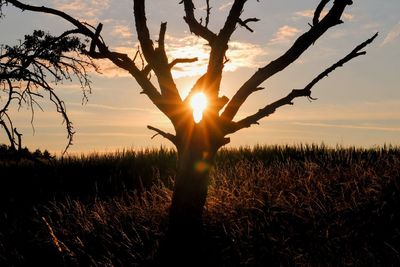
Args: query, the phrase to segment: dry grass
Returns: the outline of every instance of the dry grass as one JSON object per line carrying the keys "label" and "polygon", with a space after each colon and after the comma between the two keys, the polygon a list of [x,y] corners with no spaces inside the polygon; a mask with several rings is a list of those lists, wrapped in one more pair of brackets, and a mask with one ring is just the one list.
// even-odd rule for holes
{"label": "dry grass", "polygon": [[[400,266],[400,149],[387,147],[367,150],[350,148],[331,149],[321,146],[300,146],[296,147],[261,147],[224,150],[219,153],[213,173],[204,218],[206,244],[209,250],[210,262],[222,266]],[[128,183],[129,177],[120,177],[118,173],[127,173],[123,169],[113,172],[117,176],[108,178],[126,185],[102,195],[102,179],[96,180],[97,191],[90,190],[73,197],[68,191],[30,205],[23,202],[16,211],[6,207],[0,220],[0,266],[28,264],[48,262],[54,266],[139,266],[150,263],[156,254],[167,227],[167,212],[172,193],[170,189],[174,166],[166,167],[165,162],[175,165],[176,156],[170,151],[149,151],[142,154],[127,153],[81,159],[73,158],[56,168],[73,170],[69,162],[84,168],[97,162],[109,167],[111,161],[123,168],[133,161],[144,163],[143,168],[151,171],[151,184],[141,178],[141,183]],[[77,181],[71,180],[77,187]]]}

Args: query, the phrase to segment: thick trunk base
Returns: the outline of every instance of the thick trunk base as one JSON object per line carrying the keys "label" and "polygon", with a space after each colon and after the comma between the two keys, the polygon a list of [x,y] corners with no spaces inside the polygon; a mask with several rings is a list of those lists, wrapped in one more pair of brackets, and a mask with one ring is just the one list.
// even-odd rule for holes
{"label": "thick trunk base", "polygon": [[214,154],[211,150],[206,151],[196,146],[192,147],[179,154],[179,167],[176,179],[169,217],[169,229],[165,240],[160,249],[160,259],[164,265],[167,263],[173,266],[205,266],[207,257],[203,227],[202,217],[208,189],[210,169],[214,158]]}

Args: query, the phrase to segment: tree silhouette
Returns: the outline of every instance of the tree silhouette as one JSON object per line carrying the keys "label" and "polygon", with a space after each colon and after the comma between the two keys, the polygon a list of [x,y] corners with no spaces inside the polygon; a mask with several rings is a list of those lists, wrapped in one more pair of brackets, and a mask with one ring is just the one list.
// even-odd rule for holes
{"label": "tree silhouette", "polygon": [[[23,10],[52,14],[72,24],[74,33],[90,40],[90,47],[83,52],[95,59],[108,59],[120,68],[127,71],[137,82],[146,96],[151,100],[154,105],[168,117],[174,128],[175,133],[168,133],[152,126],[147,127],[172,142],[177,148],[179,164],[170,211],[169,232],[181,245],[182,249],[193,237],[194,233],[199,233],[202,227],[202,215],[208,189],[210,169],[217,151],[230,142],[229,135],[258,123],[259,120],[272,114],[280,107],[293,104],[293,99],[300,97],[307,97],[312,101],[311,92],[313,86],[335,69],[354,58],[366,53],[362,50],[376,38],[377,34],[358,46],[346,56],[320,74],[305,87],[293,90],[287,95],[261,108],[253,114],[238,120],[234,120],[240,108],[250,95],[259,90],[263,90],[262,83],[287,67],[297,59],[325,33],[331,28],[342,23],[341,17],[346,7],[352,4],[352,0],[321,0],[316,8],[310,29],[301,35],[283,55],[259,68],[236,92],[231,98],[220,96],[221,81],[230,39],[232,35],[239,26],[251,31],[250,23],[258,21],[258,18],[241,18],[247,0],[234,0],[224,24],[218,33],[213,31],[208,27],[211,14],[210,1],[206,0],[206,17],[204,21],[195,17],[195,6],[192,0],[181,0],[185,13],[184,20],[192,33],[207,41],[210,48],[207,70],[194,84],[187,98],[182,98],[172,75],[171,71],[177,64],[197,61],[197,58],[180,58],[171,60],[168,56],[165,46],[167,23],[161,23],[158,39],[154,44],[148,28],[145,7],[145,0],[134,0],[134,18],[141,49],[133,59],[126,54],[111,51],[101,36],[102,23],[94,27],[82,22],[59,10],[46,7],[29,5],[16,0],[1,0],[2,4],[10,4]],[[202,115],[201,121],[195,122],[190,104],[191,97],[198,92],[204,93],[208,100],[208,104]],[[138,56],[143,54],[146,64],[142,67]],[[157,84],[153,83],[149,76],[150,72],[156,76]],[[328,11],[324,12],[329,2],[333,2]]]}
{"label": "tree silhouette", "polygon": [[64,102],[61,100],[53,88],[55,84],[67,80],[72,81],[73,76],[77,78],[82,86],[84,97],[86,97],[86,91],[90,89],[90,81],[87,74],[86,68],[95,67],[92,61],[87,56],[80,56],[85,47],[77,37],[70,37],[75,31],[68,31],[59,36],[54,37],[40,30],[36,30],[32,35],[26,35],[19,45],[11,46],[6,45],[1,47],[0,56],[0,86],[2,87],[3,101],[0,111],[0,124],[3,128],[9,140],[11,149],[16,150],[16,145],[20,151],[22,143],[21,135],[13,125],[13,120],[9,110],[14,103],[20,108],[26,106],[31,109],[33,123],[35,108],[42,109],[38,99],[44,98],[46,93],[50,100],[55,104],[57,111],[63,118],[66,127],[68,142],[65,152],[71,144],[74,133],[71,121],[68,116]]}

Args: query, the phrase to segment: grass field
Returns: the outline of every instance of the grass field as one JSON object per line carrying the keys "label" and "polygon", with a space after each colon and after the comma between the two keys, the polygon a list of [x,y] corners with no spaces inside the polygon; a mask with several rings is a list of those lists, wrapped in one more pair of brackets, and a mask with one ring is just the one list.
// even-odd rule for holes
{"label": "grass field", "polygon": [[[386,147],[371,149],[339,148],[329,148],[322,146],[271,146],[265,147],[260,146],[251,148],[225,149],[218,154],[212,176],[204,218],[204,243],[209,266],[400,266],[400,148]],[[168,209],[172,193],[173,180],[175,176],[176,155],[172,150],[160,149],[135,152],[125,151],[104,155],[91,155],[58,159],[40,158],[35,160],[13,158],[6,154],[0,156],[0,266],[136,266],[151,265],[166,232]]]}

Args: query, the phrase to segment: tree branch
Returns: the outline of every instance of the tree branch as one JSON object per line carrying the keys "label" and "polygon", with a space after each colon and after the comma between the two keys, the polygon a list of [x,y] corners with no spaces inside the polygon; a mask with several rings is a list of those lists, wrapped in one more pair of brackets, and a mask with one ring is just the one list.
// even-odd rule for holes
{"label": "tree branch", "polygon": [[196,57],[194,58],[179,58],[175,59],[170,63],[169,64],[169,68],[172,69],[175,65],[183,63],[192,63],[198,61],[198,58]]}
{"label": "tree branch", "polygon": [[165,51],[165,36],[167,27],[167,23],[161,23],[159,37],[158,44],[158,48]]}
{"label": "tree branch", "polygon": [[251,32],[254,32],[254,30],[250,28],[247,24],[250,22],[256,22],[261,21],[257,18],[251,18],[244,20],[244,21],[239,18],[238,21],[239,25],[240,25],[245,28]]}
{"label": "tree branch", "polygon": [[226,21],[223,27],[218,35],[218,38],[223,42],[227,44],[231,36],[235,30],[236,28],[236,24],[239,22],[239,18],[242,13],[244,5],[245,4],[247,0],[235,0],[232,6]]}
{"label": "tree branch", "polygon": [[158,135],[159,135],[167,139],[173,143],[173,144],[177,145],[177,143],[176,136],[172,134],[165,132],[159,129],[149,125],[147,127],[148,129],[156,132],[155,136],[154,134],[152,138],[152,139]]}
{"label": "tree branch", "polygon": [[179,3],[184,5],[185,15],[184,19],[187,24],[188,24],[190,31],[196,35],[201,37],[208,41],[211,45],[212,44],[217,36],[217,35],[210,30],[205,26],[202,26],[196,19],[194,15],[194,11],[195,7],[192,0],[183,0]]}
{"label": "tree branch", "polygon": [[138,36],[139,41],[144,55],[147,61],[151,64],[153,64],[155,60],[155,53],[153,45],[153,41],[151,40],[149,31],[147,26],[145,12],[145,1],[143,0],[134,0],[134,13],[136,29]]}
{"label": "tree branch", "polygon": [[248,97],[253,93],[255,88],[272,76],[281,71],[296,60],[329,29],[334,26],[343,23],[340,19],[347,5],[352,5],[352,0],[336,0],[333,6],[325,17],[320,22],[298,38],[289,50],[280,57],[257,71],[253,76],[242,85],[232,98],[224,111],[221,115],[221,118],[226,121],[232,121],[239,109]]}
{"label": "tree branch", "polygon": [[208,28],[208,26],[210,19],[211,9],[209,0],[206,0],[206,16],[205,23],[205,27]]}
{"label": "tree branch", "polygon": [[[168,117],[170,117],[172,112],[161,96],[157,89],[154,86],[140,70],[136,66],[134,61],[125,54],[110,51],[106,45],[101,40],[101,36],[96,37],[96,33],[90,29],[81,22],[73,18],[64,12],[54,9],[42,6],[36,6],[28,5],[16,0],[8,0],[9,3],[22,10],[27,10],[35,12],[51,14],[62,18],[76,26],[79,33],[90,38],[95,43],[98,48],[99,52],[87,51],[86,54],[94,58],[99,59],[101,58],[110,60],[117,66],[129,72],[136,80],[143,89],[143,93],[147,95],[154,104]],[[135,0],[135,2],[141,3],[141,0]],[[149,45],[145,45],[149,51]],[[166,64],[166,68],[168,68],[168,64]]]}
{"label": "tree branch", "polygon": [[292,101],[296,98],[301,97],[307,97],[311,98],[311,90],[314,86],[316,84],[336,69],[343,66],[344,64],[357,57],[366,54],[366,52],[361,50],[374,41],[378,34],[377,33],[369,39],[359,45],[347,55],[343,58],[321,73],[302,89],[293,89],[287,96],[280,99],[264,107],[254,114],[243,119],[231,125],[226,133],[233,133],[243,128],[247,128],[254,124],[258,124],[259,120],[272,114],[280,107],[287,105],[293,105]]}
{"label": "tree branch", "polygon": [[153,43],[150,38],[150,34],[147,26],[145,12],[145,0],[134,0],[134,11],[136,27],[139,41],[141,45],[144,56],[149,65],[154,72],[156,74],[161,91],[161,96],[167,100],[163,102],[167,117],[175,124],[176,122],[176,110],[181,110],[182,102],[177,87],[173,79],[165,50],[164,44],[167,24],[163,22],[161,25],[158,46],[155,50],[153,47]]}
{"label": "tree branch", "polygon": [[15,139],[13,135],[12,131],[10,131],[7,125],[3,120],[3,119],[0,118],[0,124],[4,129],[6,133],[10,143],[11,148],[14,150],[16,150],[15,145]]}
{"label": "tree branch", "polygon": [[94,36],[91,43],[89,51],[92,53],[95,52],[96,45],[96,41],[94,40],[99,40],[100,34],[103,27],[103,24],[101,23],[99,23],[97,28],[96,29]]}
{"label": "tree branch", "polygon": [[319,22],[320,16],[324,8],[330,0],[321,0],[321,1],[317,7],[314,13],[313,20],[313,24],[314,26],[318,24]]}
{"label": "tree branch", "polygon": [[221,83],[223,69],[225,64],[226,52],[228,49],[228,43],[230,38],[235,30],[244,6],[247,0],[235,0],[231,8],[228,16],[225,22],[223,27],[218,34],[214,42],[210,43],[211,49],[207,70],[206,77],[206,83],[204,89],[209,99],[212,104],[214,113],[217,117],[216,105]]}
{"label": "tree branch", "polygon": [[26,10],[43,13],[46,13],[58,16],[66,20],[71,23],[79,29],[81,33],[85,35],[94,39],[94,33],[79,21],[75,19],[67,14],[61,11],[43,6],[36,6],[25,4],[17,0],[7,0],[7,2],[22,10],[22,11]]}

